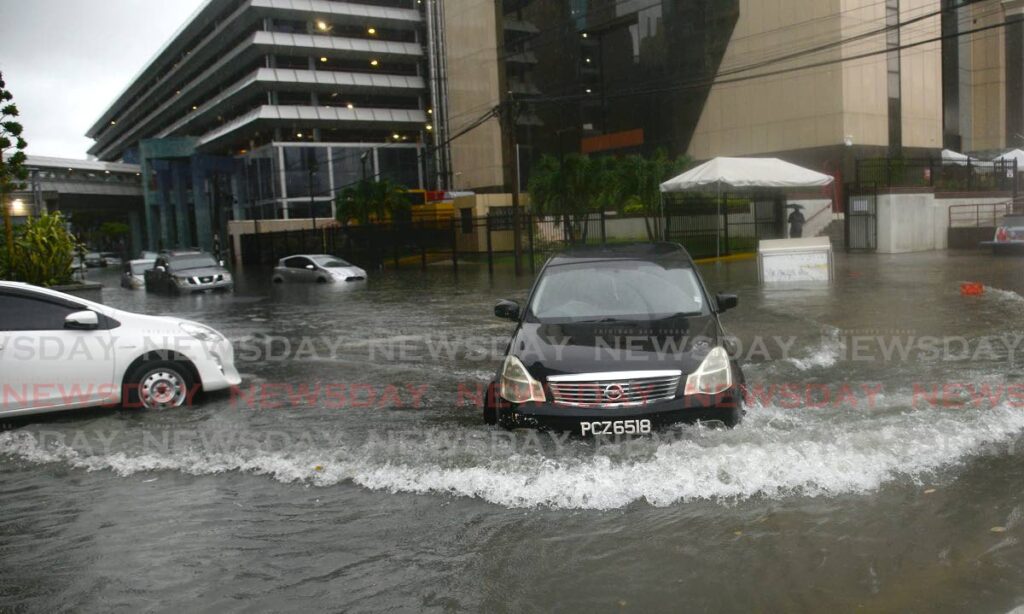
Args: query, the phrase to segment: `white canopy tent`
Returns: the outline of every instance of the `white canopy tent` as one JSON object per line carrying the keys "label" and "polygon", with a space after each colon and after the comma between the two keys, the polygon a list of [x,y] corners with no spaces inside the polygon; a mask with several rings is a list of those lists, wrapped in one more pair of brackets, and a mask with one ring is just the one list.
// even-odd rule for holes
{"label": "white canopy tent", "polygon": [[943,164],[950,164],[960,166],[966,166],[971,162],[977,162],[977,160],[967,155],[948,149],[943,149],[941,153],[941,157]]}
{"label": "white canopy tent", "polygon": [[993,159],[994,162],[1011,162],[1016,161],[1017,171],[1024,170],[1024,152],[1020,149],[1014,149],[999,156]]}
{"label": "white canopy tent", "polygon": [[716,192],[718,199],[718,235],[716,241],[716,254],[721,256],[721,194],[723,188],[740,190],[762,188],[782,190],[793,189],[819,188],[831,185],[834,181],[832,177],[776,158],[744,158],[720,157],[711,160],[661,184],[660,189],[662,193],[691,192]]}

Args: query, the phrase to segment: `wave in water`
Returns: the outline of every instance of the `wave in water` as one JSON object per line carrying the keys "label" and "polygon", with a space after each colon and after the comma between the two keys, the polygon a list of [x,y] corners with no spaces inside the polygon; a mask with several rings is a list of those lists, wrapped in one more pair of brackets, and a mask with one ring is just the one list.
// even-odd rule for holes
{"label": "wave in water", "polygon": [[[789,410],[767,407],[751,411],[745,423],[732,431],[689,427],[678,430],[681,436],[670,441],[641,440],[598,447],[572,439],[555,451],[514,445],[519,433],[495,438],[496,431],[484,429],[427,429],[426,437],[394,449],[378,444],[271,451],[251,447],[217,453],[189,450],[153,453],[88,454],[58,443],[41,444],[31,433],[20,431],[0,433],[0,453],[34,463],[62,463],[89,471],[107,470],[121,476],[157,471],[177,471],[194,476],[238,472],[268,476],[284,483],[302,483],[325,487],[347,482],[380,491],[473,497],[508,507],[547,507],[579,509],[616,509],[641,500],[658,507],[691,500],[740,500],[756,496],[775,498],[793,495],[820,496],[870,492],[899,477],[920,480],[927,474],[982,452],[985,446],[1010,441],[1024,428],[1024,412],[1006,407],[983,411],[947,410],[908,411],[853,420],[827,419],[811,410]],[[458,430],[475,436],[451,439]]]}

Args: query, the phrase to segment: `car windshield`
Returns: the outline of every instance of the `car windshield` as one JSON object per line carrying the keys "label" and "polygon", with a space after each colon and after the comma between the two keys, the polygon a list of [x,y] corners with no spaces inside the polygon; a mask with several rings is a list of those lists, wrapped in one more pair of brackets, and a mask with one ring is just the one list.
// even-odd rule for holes
{"label": "car windshield", "polygon": [[331,257],[333,258],[315,258],[314,261],[319,265],[326,268],[343,268],[353,266],[349,263],[340,259]]}
{"label": "car windshield", "polygon": [[219,266],[217,262],[208,254],[197,254],[197,255],[177,257],[170,261],[170,266],[175,270],[184,270]]}
{"label": "car windshield", "polygon": [[152,260],[147,262],[135,262],[131,263],[131,273],[135,275],[142,275],[147,270],[151,269],[153,265]]}
{"label": "car windshield", "polygon": [[705,301],[698,277],[689,264],[639,261],[606,261],[554,266],[547,269],[539,282],[530,306],[528,317],[541,323],[603,322],[624,321],[652,321],[681,316],[706,314]]}

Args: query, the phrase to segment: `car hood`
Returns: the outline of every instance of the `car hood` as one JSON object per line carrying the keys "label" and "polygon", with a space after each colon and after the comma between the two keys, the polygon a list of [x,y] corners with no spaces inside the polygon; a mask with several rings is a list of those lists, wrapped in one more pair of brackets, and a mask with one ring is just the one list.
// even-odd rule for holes
{"label": "car hood", "polygon": [[347,277],[360,276],[365,277],[365,271],[357,267],[345,267],[341,268],[331,268],[325,269],[335,277],[340,277],[344,278]]}
{"label": "car hood", "polygon": [[540,379],[553,375],[565,374],[679,369],[685,375],[695,371],[711,349],[720,344],[720,329],[714,315],[675,318],[670,324],[630,322],[571,324],[543,324],[524,322],[511,341],[509,352],[521,360],[533,377]]}
{"label": "car hood", "polygon": [[189,269],[185,270],[175,271],[172,274],[176,277],[200,277],[221,275],[229,273],[224,268],[218,267],[202,267],[204,268]]}

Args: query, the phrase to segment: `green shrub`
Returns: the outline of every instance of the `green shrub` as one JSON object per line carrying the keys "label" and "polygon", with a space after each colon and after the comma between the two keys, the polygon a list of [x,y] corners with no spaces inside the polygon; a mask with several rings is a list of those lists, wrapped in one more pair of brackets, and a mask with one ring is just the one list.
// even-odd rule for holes
{"label": "green shrub", "polygon": [[4,279],[27,282],[34,285],[49,286],[71,283],[72,279],[72,262],[79,243],[67,229],[65,219],[61,213],[57,212],[27,219],[25,224],[17,228],[14,235],[14,263],[6,263],[6,249],[0,250],[0,272]]}

